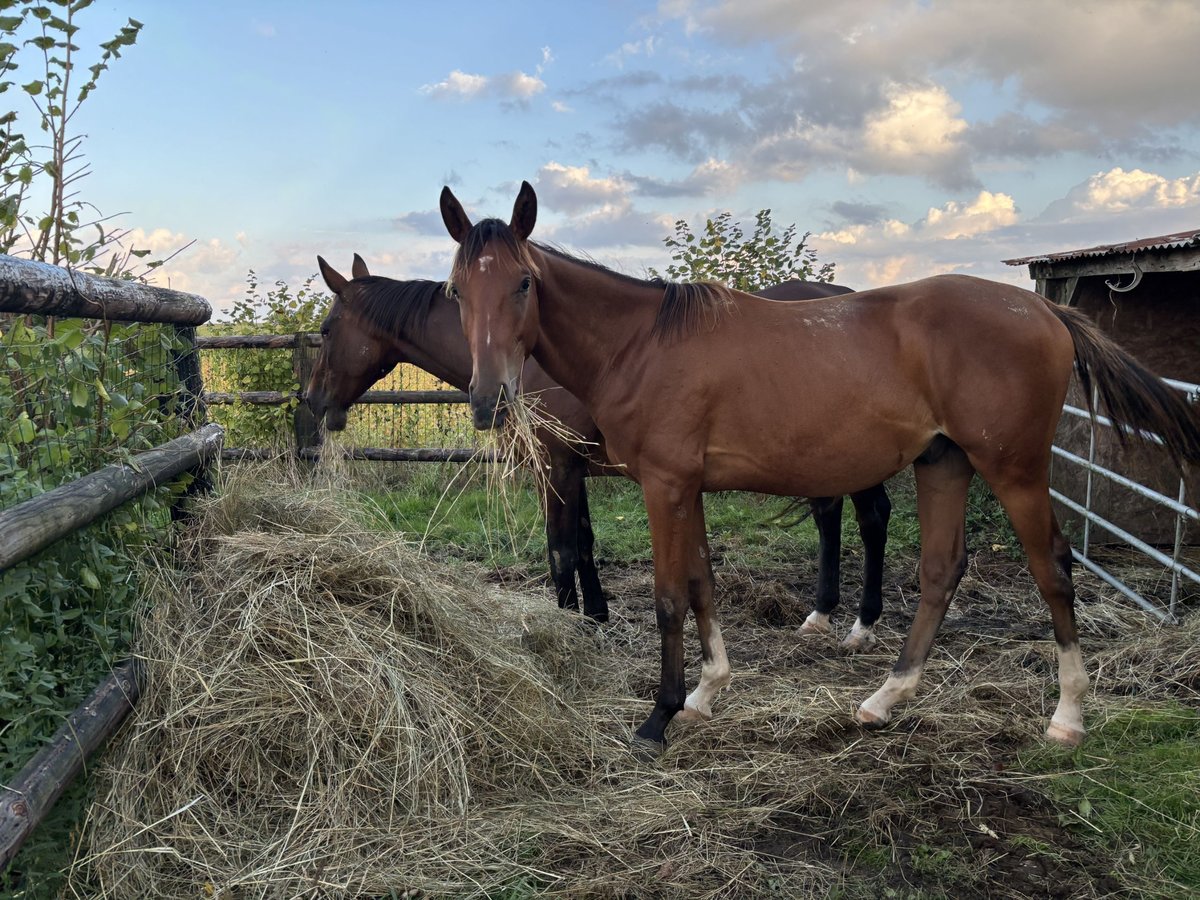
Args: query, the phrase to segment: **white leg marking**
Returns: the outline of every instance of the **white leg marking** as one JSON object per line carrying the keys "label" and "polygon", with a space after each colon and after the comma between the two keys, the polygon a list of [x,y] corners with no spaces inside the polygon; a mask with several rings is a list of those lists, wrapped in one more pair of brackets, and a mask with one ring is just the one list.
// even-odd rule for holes
{"label": "white leg marking", "polygon": [[854,625],[841,644],[843,648],[851,650],[859,650],[867,648],[874,644],[876,639],[872,626],[863,625],[860,618],[856,618]]}
{"label": "white leg marking", "polygon": [[690,710],[706,720],[712,718],[711,702],[718,691],[726,686],[731,681],[731,672],[722,635],[718,624],[712,620],[705,654],[706,658],[702,665],[700,684],[685,700],[685,710]]}
{"label": "white leg marking", "polygon": [[1059,666],[1060,698],[1055,712],[1046,733],[1048,739],[1072,746],[1081,743],[1085,733],[1083,722],[1081,701],[1089,686],[1089,682],[1079,646],[1075,643],[1059,649]]}
{"label": "white leg marking", "polygon": [[825,634],[831,631],[829,614],[812,611],[799,629],[800,635]]}
{"label": "white leg marking", "polygon": [[861,724],[880,725],[885,724],[890,720],[891,710],[896,703],[913,699],[921,676],[921,670],[919,667],[903,675],[890,675],[883,686],[861,705],[856,717]]}

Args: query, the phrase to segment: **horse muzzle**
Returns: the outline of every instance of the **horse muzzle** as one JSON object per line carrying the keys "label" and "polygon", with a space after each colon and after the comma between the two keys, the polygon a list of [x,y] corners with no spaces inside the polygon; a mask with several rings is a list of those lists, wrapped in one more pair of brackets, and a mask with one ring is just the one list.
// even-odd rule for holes
{"label": "horse muzzle", "polygon": [[503,427],[508,418],[510,398],[516,396],[515,388],[502,383],[496,391],[482,394],[472,390],[470,394],[470,401],[474,427],[478,430],[491,430]]}

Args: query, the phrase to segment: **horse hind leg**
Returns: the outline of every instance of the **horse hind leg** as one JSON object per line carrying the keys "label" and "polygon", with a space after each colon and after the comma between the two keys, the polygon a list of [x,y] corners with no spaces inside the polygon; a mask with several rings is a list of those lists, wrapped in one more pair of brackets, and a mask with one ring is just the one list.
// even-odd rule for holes
{"label": "horse hind leg", "polygon": [[822,635],[831,632],[830,618],[840,599],[840,573],[841,527],[844,498],[839,496],[835,498],[814,498],[810,500],[813,518],[819,537],[817,586],[815,609],[807,617],[799,630],[800,635]]}
{"label": "horse hind leg", "polygon": [[889,722],[894,704],[914,698],[927,657],[966,567],[965,514],[967,493],[974,470],[963,451],[948,439],[940,438],[914,463],[921,542],[919,573],[921,595],[913,622],[893,670],[882,687],[862,703],[856,715],[857,721],[869,727],[880,727]]}
{"label": "horse hind leg", "polygon": [[891,505],[885,486],[881,484],[871,488],[851,494],[864,551],[863,585],[858,617],[841,645],[845,650],[856,651],[866,649],[875,643],[874,626],[882,613],[882,582],[888,523],[890,519]]}
{"label": "horse hind leg", "polygon": [[1050,609],[1058,652],[1060,693],[1057,707],[1046,730],[1047,739],[1068,746],[1079,746],[1085,735],[1082,712],[1082,700],[1088,689],[1089,683],[1079,644],[1074,608],[1074,591],[1071,573],[1072,557],[1069,543],[1062,534],[1051,506],[1047,482],[1044,477],[1035,482],[992,483],[993,491],[1005,509],[1024,548],[1030,568],[1040,593]]}
{"label": "horse hind leg", "polygon": [[579,586],[583,596],[583,606],[585,615],[600,623],[607,622],[609,618],[608,603],[602,589],[594,556],[594,534],[591,521],[584,475],[579,473],[578,534],[578,572]]}

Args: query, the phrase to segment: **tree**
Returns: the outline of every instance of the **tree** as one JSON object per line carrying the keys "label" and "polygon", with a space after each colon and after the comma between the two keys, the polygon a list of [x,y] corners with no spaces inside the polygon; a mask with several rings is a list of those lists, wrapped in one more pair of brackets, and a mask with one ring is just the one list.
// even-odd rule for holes
{"label": "tree", "polygon": [[[124,230],[105,228],[112,217],[103,215],[79,196],[79,182],[91,172],[82,153],[84,135],[72,133],[70,124],[110,63],[135,42],[143,24],[131,18],[111,40],[100,43],[100,59],[86,69],[90,76],[78,84],[80,46],[73,43],[80,28],[75,17],[94,0],[47,0],[40,2],[0,0],[0,93],[6,93],[17,84],[13,79],[23,52],[41,60],[40,75],[20,86],[36,116],[42,139],[30,140],[22,133],[17,110],[0,113],[0,251],[64,266],[77,266],[95,274],[129,277],[149,251],[123,247]],[[147,270],[162,264],[159,260],[145,263]]]}
{"label": "tree", "polygon": [[806,245],[811,231],[797,237],[796,224],[789,225],[780,235],[774,235],[770,209],[763,209],[756,214],[753,232],[747,237],[740,222],[733,221],[731,212],[726,212],[706,221],[702,235],[696,235],[686,220],[676,220],[674,235],[664,238],[664,244],[673,250],[671,262],[663,275],[651,267],[650,276],[688,281],[716,280],[743,291],[755,291],[789,280],[828,282],[833,281],[835,264],[818,262],[815,251]]}

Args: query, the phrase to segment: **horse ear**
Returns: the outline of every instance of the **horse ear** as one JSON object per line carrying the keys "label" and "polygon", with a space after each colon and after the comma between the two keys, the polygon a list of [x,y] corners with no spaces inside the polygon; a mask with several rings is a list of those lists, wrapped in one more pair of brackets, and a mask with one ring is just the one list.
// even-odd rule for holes
{"label": "horse ear", "polygon": [[347,284],[347,279],[335,270],[319,255],[317,259],[321,274],[330,290],[335,294],[340,295]]}
{"label": "horse ear", "polygon": [[471,222],[461,204],[454,195],[448,186],[444,186],[440,198],[440,205],[443,221],[450,235],[460,245],[471,228]]}
{"label": "horse ear", "polygon": [[360,255],[355,253],[353,258],[352,271],[352,278],[362,278],[370,275],[367,265]]}
{"label": "horse ear", "polygon": [[533,188],[527,181],[523,181],[520,191],[514,205],[510,228],[519,240],[526,240],[532,232],[536,221],[537,211],[537,199]]}

